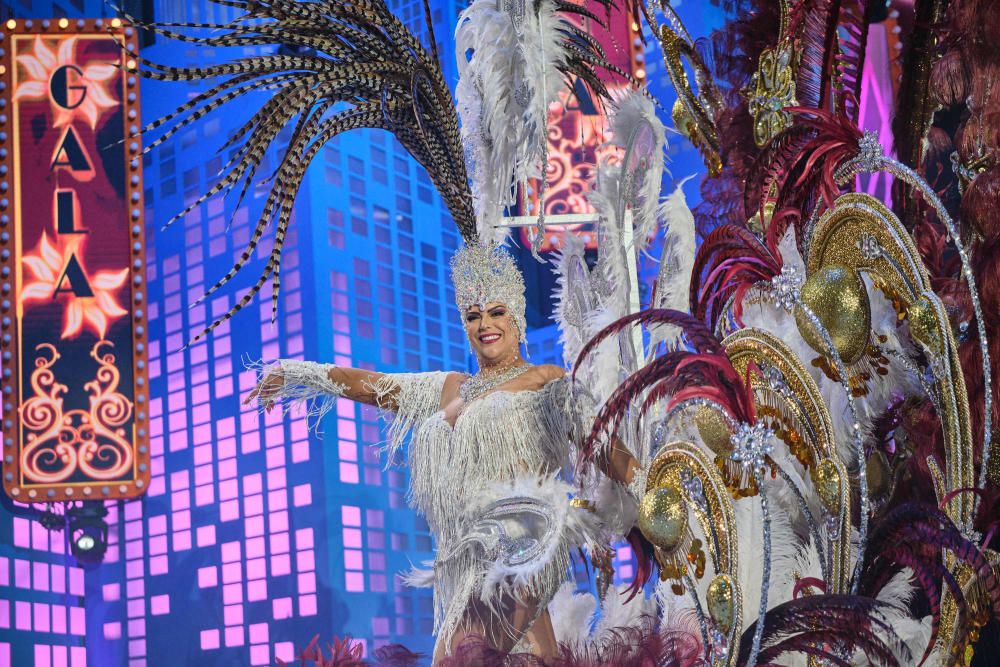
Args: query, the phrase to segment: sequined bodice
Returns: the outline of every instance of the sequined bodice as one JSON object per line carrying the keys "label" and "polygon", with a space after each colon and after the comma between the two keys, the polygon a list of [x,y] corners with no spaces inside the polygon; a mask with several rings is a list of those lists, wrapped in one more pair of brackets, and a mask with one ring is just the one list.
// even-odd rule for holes
{"label": "sequined bodice", "polygon": [[408,456],[411,475],[410,501],[427,519],[432,530],[440,540],[452,535],[467,506],[497,482],[509,482],[520,476],[556,472],[568,462],[569,438],[565,408],[565,381],[560,379],[548,383],[539,390],[494,391],[466,405],[453,426],[447,421],[444,410],[438,410],[415,426]]}

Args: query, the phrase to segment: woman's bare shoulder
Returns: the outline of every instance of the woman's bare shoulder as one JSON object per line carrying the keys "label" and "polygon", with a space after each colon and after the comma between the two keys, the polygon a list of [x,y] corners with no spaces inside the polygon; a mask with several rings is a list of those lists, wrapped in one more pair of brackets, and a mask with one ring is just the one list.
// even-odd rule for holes
{"label": "woman's bare shoulder", "polygon": [[550,364],[543,364],[535,367],[533,370],[540,382],[540,384],[546,384],[554,380],[564,377],[566,373],[565,369],[559,366]]}
{"label": "woman's bare shoulder", "polygon": [[466,373],[458,372],[447,372],[442,389],[442,398],[441,402],[444,406],[458,395],[461,384],[468,376]]}

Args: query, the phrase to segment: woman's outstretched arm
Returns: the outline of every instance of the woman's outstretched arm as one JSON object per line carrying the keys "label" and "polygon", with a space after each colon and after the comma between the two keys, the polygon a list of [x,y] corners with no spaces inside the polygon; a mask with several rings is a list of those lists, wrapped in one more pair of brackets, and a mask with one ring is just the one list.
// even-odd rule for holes
{"label": "woman's outstretched arm", "polygon": [[277,400],[289,395],[289,387],[302,387],[302,394],[312,391],[317,394],[325,393],[331,396],[342,396],[348,399],[392,411],[397,409],[398,385],[391,385],[383,390],[385,373],[330,364],[292,360],[282,360],[266,367],[259,382],[244,401],[245,405],[257,399],[265,411],[269,411]]}

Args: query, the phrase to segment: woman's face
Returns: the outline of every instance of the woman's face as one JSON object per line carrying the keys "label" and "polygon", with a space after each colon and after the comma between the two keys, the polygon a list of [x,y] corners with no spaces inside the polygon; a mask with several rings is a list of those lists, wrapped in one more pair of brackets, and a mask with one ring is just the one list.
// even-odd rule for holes
{"label": "woman's face", "polygon": [[506,362],[519,356],[519,342],[520,334],[514,320],[505,304],[492,301],[483,309],[476,305],[470,307],[465,313],[465,324],[467,335],[481,366]]}

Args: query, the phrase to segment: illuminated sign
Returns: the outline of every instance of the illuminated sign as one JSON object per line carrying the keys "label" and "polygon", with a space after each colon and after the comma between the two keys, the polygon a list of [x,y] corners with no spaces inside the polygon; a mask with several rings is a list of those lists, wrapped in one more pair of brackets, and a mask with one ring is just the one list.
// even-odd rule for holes
{"label": "illuminated sign", "polygon": [[142,216],[141,150],[138,140],[129,137],[139,131],[138,85],[134,61],[123,62],[123,44],[135,54],[135,31],[117,20],[11,20],[4,24],[0,44],[0,349],[2,354],[3,486],[9,496],[21,502],[130,498],[143,494],[149,482],[144,255]]}

